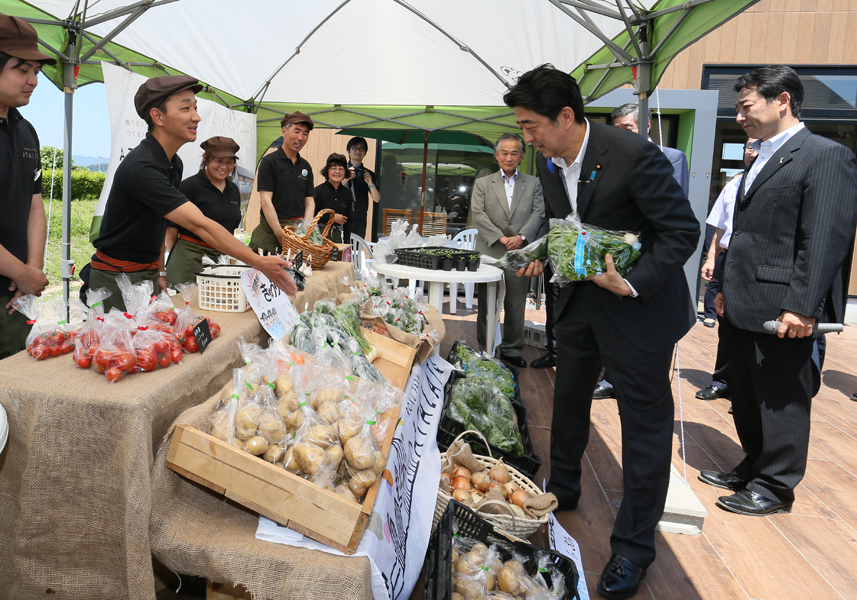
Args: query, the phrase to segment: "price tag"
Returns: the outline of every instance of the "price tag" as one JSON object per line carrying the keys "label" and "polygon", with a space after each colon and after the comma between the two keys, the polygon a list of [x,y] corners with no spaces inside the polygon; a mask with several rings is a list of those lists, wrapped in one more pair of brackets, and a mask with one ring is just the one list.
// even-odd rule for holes
{"label": "price tag", "polygon": [[251,307],[257,315],[262,325],[272,338],[279,340],[292,331],[299,318],[298,312],[291,300],[282,291],[269,281],[265,275],[258,271],[248,269],[243,272],[241,277],[242,287]]}
{"label": "price tag", "polygon": [[193,329],[193,334],[197,342],[199,348],[199,352],[201,355],[213,339],[211,334],[209,325],[207,319],[202,319]]}

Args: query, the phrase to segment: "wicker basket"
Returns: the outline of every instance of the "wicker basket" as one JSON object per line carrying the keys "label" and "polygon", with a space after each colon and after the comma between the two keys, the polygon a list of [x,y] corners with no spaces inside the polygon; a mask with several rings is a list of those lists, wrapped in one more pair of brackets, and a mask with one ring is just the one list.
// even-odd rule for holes
{"label": "wicker basket", "polygon": [[[497,528],[520,540],[526,540],[540,527],[548,522],[547,515],[538,519],[515,517],[509,508],[510,515],[501,514],[481,513],[478,508],[474,510],[484,519]],[[507,463],[506,466],[510,474],[512,482],[516,484],[523,490],[534,496],[545,494],[533,482]],[[439,488],[433,522],[433,530],[437,526],[443,516],[448,504],[452,498],[449,494]],[[498,464],[499,460],[489,456],[474,455],[475,459],[489,469]],[[475,433],[485,441],[485,448],[489,447],[487,441],[478,431],[468,430],[456,437],[454,443],[468,433]],[[442,469],[448,459],[448,453],[444,451],[441,455]],[[491,502],[495,504],[509,505],[505,502]]]}
{"label": "wicker basket", "polygon": [[336,214],[332,209],[326,209],[319,212],[312,221],[306,232],[303,236],[296,235],[294,226],[284,226],[283,231],[283,250],[284,256],[289,249],[294,254],[303,252],[305,262],[311,255],[313,269],[321,269],[329,262],[332,252],[335,247],[334,243],[327,237],[334,224],[334,220],[330,218],[322,233],[323,244],[320,245],[309,241],[310,236],[314,230],[320,218],[326,214]]}

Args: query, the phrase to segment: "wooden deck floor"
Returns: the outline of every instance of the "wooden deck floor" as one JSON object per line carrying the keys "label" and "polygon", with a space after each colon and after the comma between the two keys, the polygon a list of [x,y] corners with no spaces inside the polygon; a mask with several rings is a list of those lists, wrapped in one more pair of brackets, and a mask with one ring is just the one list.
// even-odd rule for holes
{"label": "wooden deck floor", "polygon": [[[648,600],[745,599],[756,600],[857,599],[857,404],[848,397],[857,390],[857,328],[849,327],[843,335],[829,335],[822,388],[813,405],[810,459],[805,479],[796,490],[797,497],[792,514],[758,518],[735,515],[715,507],[716,498],[726,492],[698,482],[697,473],[703,469],[729,470],[743,457],[726,400],[707,402],[694,399],[695,392],[709,384],[716,350],[717,330],[697,324],[679,344],[680,377],[672,380],[677,413],[673,463],[681,474],[684,470],[679,423],[679,391],[682,399],[688,483],[709,512],[701,536],[657,533],[657,557],[637,598]],[[615,400],[593,402],[590,440],[584,463],[583,494],[577,511],[558,513],[559,520],[581,546],[585,574],[591,598],[600,598],[594,587],[610,555],[609,541],[616,510],[612,500],[622,498],[620,431]],[[537,478],[538,485],[549,473],[549,431],[554,382],[554,370],[523,369],[520,390],[529,410],[528,420],[537,453],[545,460]],[[448,334],[440,352],[445,357],[454,339],[463,339],[475,346],[475,310],[466,310],[459,302],[457,315],[444,314]],[[529,362],[540,355],[540,350],[527,346],[523,355]],[[543,323],[544,312],[528,311],[527,319]]]}

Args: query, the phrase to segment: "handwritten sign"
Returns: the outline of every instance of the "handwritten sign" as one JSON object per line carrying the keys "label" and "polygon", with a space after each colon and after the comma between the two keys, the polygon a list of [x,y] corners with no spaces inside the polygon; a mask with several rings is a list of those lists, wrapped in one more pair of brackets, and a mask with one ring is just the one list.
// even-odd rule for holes
{"label": "handwritten sign", "polygon": [[553,513],[550,513],[548,523],[550,543],[552,549],[570,558],[574,561],[580,576],[578,584],[578,591],[580,600],[589,600],[588,588],[585,580],[579,545],[573,537],[569,535],[565,529],[558,522]]}
{"label": "handwritten sign", "polygon": [[200,354],[202,354],[212,340],[213,339],[211,334],[209,325],[207,319],[202,319],[193,329],[193,334],[197,342]]}
{"label": "handwritten sign", "polygon": [[297,310],[289,297],[266,277],[263,273],[255,270],[247,269],[242,273],[241,282],[247,300],[259,319],[264,329],[275,339],[280,340],[287,334],[291,333],[299,318]]}

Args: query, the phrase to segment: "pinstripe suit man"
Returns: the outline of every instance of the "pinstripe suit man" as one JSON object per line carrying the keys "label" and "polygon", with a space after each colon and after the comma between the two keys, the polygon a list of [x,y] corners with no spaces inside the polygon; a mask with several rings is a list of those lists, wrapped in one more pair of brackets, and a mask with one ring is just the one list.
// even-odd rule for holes
{"label": "pinstripe suit man", "polygon": [[[541,185],[537,177],[517,172],[517,168],[524,156],[525,146],[519,135],[510,133],[502,135],[495,146],[495,157],[502,168],[494,174],[476,180],[471,201],[471,215],[473,226],[477,229],[476,248],[480,253],[499,258],[508,250],[514,250],[527,245],[534,240],[544,218],[544,204]],[[522,357],[524,321],[529,278],[519,278],[510,273],[506,278],[505,313],[503,340],[500,349],[501,355],[517,366],[526,367],[526,363]],[[480,349],[486,348],[487,305],[481,301],[478,305],[477,338]],[[478,291],[480,299],[487,297],[487,284],[479,284]]]}
{"label": "pinstripe suit man", "polygon": [[[724,267],[721,291],[715,303],[729,331],[728,346],[735,426],[746,456],[731,473],[700,472],[702,481],[737,492],[717,500],[721,507],[740,514],[762,515],[791,510],[795,488],[805,473],[809,438],[812,389],[812,325],[816,322],[842,322],[850,252],[857,223],[857,162],[853,153],[840,144],[810,133],[799,120],[803,89],[795,72],[786,66],[761,67],[739,78],[734,89],[739,92],[737,121],[754,141],[760,157],[745,173],[736,201],[730,246]],[[763,322],[781,320],[778,337],[764,333]]]}
{"label": "pinstripe suit man", "polygon": [[[583,119],[583,102],[573,78],[545,65],[523,75],[503,100],[513,108],[527,142],[532,142],[556,167],[554,175],[543,179],[547,215],[561,217],[576,210],[584,223],[611,230],[640,231],[641,257],[624,280],[609,263],[606,273],[562,288],[556,308],[557,365],[551,432],[551,471],[548,489],[558,497],[560,510],[575,510],[581,495],[581,461],[589,439],[591,396],[603,364],[610,370],[616,392],[621,425],[624,497],[610,538],[613,555],[599,582],[599,592],[609,598],[630,598],[656,556],[654,530],[663,512],[669,480],[674,412],[670,383],[670,369],[673,346],[696,322],[689,291],[682,267],[695,251],[701,229],[686,196],[674,178],[672,165],[658,147],[640,136]],[[535,261],[519,274],[540,275],[541,263]]]}

